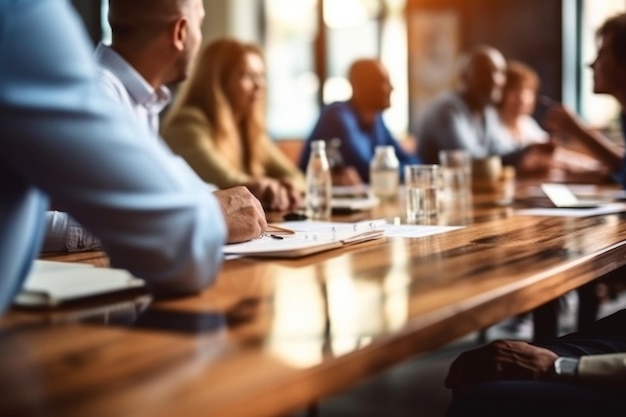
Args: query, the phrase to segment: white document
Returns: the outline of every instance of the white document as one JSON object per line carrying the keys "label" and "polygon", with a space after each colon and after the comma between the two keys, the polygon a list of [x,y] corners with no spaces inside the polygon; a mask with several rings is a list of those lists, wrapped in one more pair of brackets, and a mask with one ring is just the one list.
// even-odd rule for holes
{"label": "white document", "polygon": [[446,232],[462,228],[457,226],[401,225],[387,224],[385,219],[380,219],[351,223],[312,221],[297,221],[280,223],[279,226],[294,230],[294,235],[287,235],[273,236],[269,233],[261,238],[242,243],[226,245],[223,250],[228,260],[238,256],[276,257],[289,258],[299,257],[356,243],[387,237],[394,237],[417,238]]}
{"label": "white document", "polygon": [[595,208],[599,205],[605,203],[605,201],[599,200],[580,200],[572,190],[566,184],[550,183],[544,183],[539,186],[552,203],[558,208]]}
{"label": "white document", "polygon": [[288,235],[274,235],[268,232],[260,238],[246,242],[226,245],[223,252],[229,258],[233,255],[243,255],[259,257],[272,257],[291,258],[300,257],[348,245],[384,237],[384,231],[378,227],[374,221],[357,223],[303,222],[286,222],[278,225],[291,229],[295,233]]}

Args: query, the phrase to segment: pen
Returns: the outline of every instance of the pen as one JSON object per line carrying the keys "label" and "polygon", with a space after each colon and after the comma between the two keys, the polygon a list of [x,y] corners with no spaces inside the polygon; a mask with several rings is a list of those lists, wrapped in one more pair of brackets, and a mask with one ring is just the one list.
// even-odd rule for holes
{"label": "pen", "polygon": [[295,232],[293,230],[273,224],[269,224],[268,223],[266,232],[267,231],[274,233],[275,235],[282,234],[294,234]]}

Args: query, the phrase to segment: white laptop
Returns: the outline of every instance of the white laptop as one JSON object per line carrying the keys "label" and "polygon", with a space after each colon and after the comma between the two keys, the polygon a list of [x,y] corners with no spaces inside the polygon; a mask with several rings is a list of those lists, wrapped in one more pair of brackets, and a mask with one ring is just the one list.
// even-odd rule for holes
{"label": "white laptop", "polygon": [[606,201],[596,200],[580,200],[567,185],[554,183],[544,183],[540,185],[542,190],[554,205],[556,208],[596,208],[600,205],[606,203]]}

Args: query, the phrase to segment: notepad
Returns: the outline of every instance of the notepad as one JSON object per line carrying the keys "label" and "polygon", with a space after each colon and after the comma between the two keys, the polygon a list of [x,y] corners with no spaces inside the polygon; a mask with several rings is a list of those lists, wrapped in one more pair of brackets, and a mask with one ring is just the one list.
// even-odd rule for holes
{"label": "notepad", "polygon": [[300,229],[295,222],[285,224],[296,233],[287,235],[277,237],[270,234],[265,235],[261,238],[246,242],[226,245],[223,251],[225,255],[284,258],[297,258],[350,245],[384,237],[384,229],[376,227],[376,223],[370,222],[337,224],[333,223],[316,222],[312,223],[302,222]]}
{"label": "notepad", "polygon": [[86,264],[57,262],[36,260],[30,273],[22,289],[14,301],[15,305],[25,307],[53,307],[90,298],[108,295],[121,294],[127,292],[136,292],[145,286],[144,281],[135,277],[125,270],[110,268],[99,268]]}

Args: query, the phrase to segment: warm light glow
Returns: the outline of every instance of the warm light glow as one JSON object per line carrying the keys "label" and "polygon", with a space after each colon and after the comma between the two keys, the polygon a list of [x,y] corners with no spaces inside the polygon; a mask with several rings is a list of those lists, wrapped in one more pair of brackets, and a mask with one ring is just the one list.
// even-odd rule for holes
{"label": "warm light glow", "polygon": [[286,25],[309,20],[310,15],[314,12],[316,3],[317,0],[268,0],[267,5],[270,16],[277,21]]}
{"label": "warm light glow", "polygon": [[330,326],[331,342],[332,352],[334,356],[352,351],[358,346],[358,342],[360,330],[359,321],[366,317],[370,317],[374,311],[370,310],[365,316],[359,313],[359,302],[362,298],[356,283],[352,277],[354,273],[349,262],[349,258],[344,257],[335,259],[327,267],[327,276],[328,310]]}
{"label": "warm light glow", "polygon": [[324,91],[323,95],[325,104],[329,104],[336,101],[343,101],[347,100],[351,97],[352,93],[352,89],[350,83],[345,77],[341,76],[337,76],[335,77],[329,77],[326,81],[324,85]]}
{"label": "warm light glow", "polygon": [[274,299],[274,318],[272,326],[271,337],[268,342],[271,351],[284,361],[294,366],[307,367],[320,363],[322,356],[322,344],[324,332],[325,305],[315,267],[297,269],[297,276],[292,276],[284,273],[276,275]]}
{"label": "warm light glow", "polygon": [[606,95],[593,94],[593,81],[592,77],[593,71],[587,66],[596,58],[597,48],[595,33],[597,29],[607,18],[626,11],[626,2],[623,0],[604,0],[603,2],[586,0],[584,5],[582,47],[582,63],[584,66],[582,74],[582,86],[581,91],[582,99],[582,113],[589,123],[594,126],[604,127],[612,121],[619,112],[619,105],[614,98]]}
{"label": "warm light glow", "polygon": [[406,4],[406,0],[385,0],[385,2],[389,11],[393,13],[402,12]]}
{"label": "warm light glow", "polygon": [[368,11],[367,6],[369,2],[358,0],[334,0],[330,1],[326,1],[324,7],[324,23],[331,28],[337,28],[362,24],[368,20],[372,15]]}
{"label": "warm light glow", "polygon": [[389,272],[386,277],[383,284],[385,297],[384,310],[385,318],[387,326],[387,330],[392,330],[401,328],[407,324],[409,307],[410,287],[410,277],[406,267],[406,262],[410,258],[406,250],[406,241],[397,239],[392,242],[391,254],[393,267]]}
{"label": "warm light glow", "polygon": [[382,54],[381,58],[387,69],[394,89],[391,96],[391,107],[384,112],[385,121],[389,128],[398,139],[403,139],[407,133],[407,129],[409,122],[409,112],[408,105],[409,101],[408,88],[408,75],[407,71],[408,65],[406,25],[402,16],[389,19],[383,28],[382,41]]}

